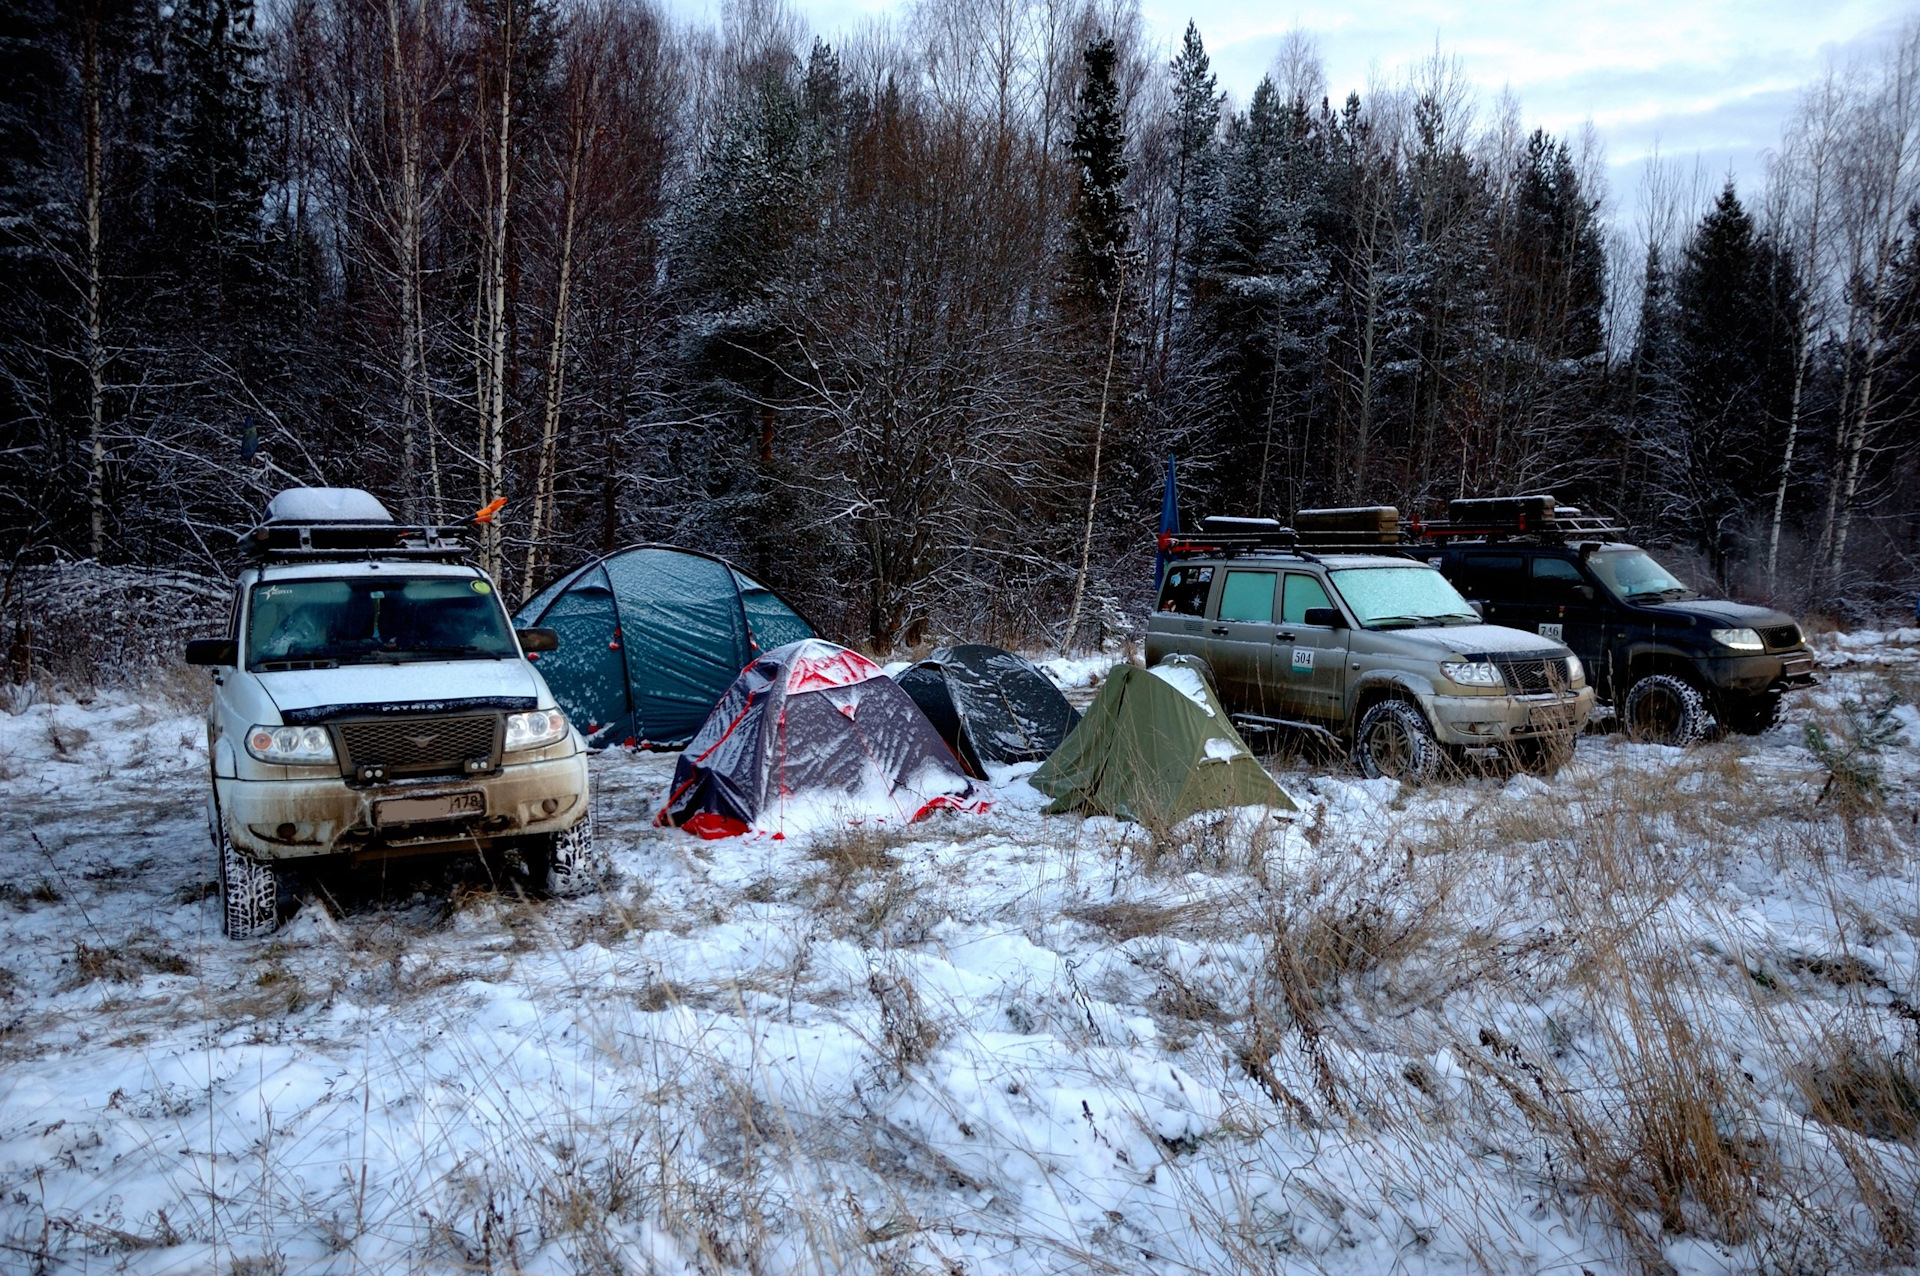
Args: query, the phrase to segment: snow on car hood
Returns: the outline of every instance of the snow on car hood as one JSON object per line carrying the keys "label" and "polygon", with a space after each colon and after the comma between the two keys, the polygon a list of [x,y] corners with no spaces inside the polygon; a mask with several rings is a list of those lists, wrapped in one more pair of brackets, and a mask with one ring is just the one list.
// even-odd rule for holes
{"label": "snow on car hood", "polygon": [[1794,618],[1775,609],[1725,600],[1698,598],[1661,603],[1646,601],[1631,604],[1638,610],[1672,617],[1682,625],[1701,617],[1719,625],[1733,627],[1769,628],[1795,623]]}
{"label": "snow on car hood", "polygon": [[1481,624],[1475,625],[1375,631],[1450,656],[1455,654],[1560,652],[1562,645],[1537,634],[1502,626]]}
{"label": "snow on car hood", "polygon": [[500,659],[358,665],[329,669],[261,672],[255,676],[289,723],[319,720],[336,712],[370,712],[430,713],[453,708],[535,708],[545,690],[533,668],[523,659]]}

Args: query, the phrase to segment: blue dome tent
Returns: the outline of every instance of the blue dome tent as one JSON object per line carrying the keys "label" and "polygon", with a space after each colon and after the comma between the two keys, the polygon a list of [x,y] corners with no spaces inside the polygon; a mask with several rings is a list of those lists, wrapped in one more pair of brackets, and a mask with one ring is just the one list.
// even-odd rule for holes
{"label": "blue dome tent", "polygon": [[543,626],[560,634],[560,649],[538,656],[538,666],[562,708],[593,747],[622,744],[651,748],[680,749],[694,735],[732,681],[759,653],[816,635],[810,623],[775,593],[717,556],[665,545],[642,544],[595,558],[545,587],[522,607],[514,619],[518,627]]}

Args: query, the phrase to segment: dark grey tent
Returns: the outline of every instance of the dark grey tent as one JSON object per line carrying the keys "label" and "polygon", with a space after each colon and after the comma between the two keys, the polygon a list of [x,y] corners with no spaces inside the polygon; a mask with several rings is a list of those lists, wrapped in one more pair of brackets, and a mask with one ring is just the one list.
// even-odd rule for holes
{"label": "dark grey tent", "polygon": [[818,639],[795,643],[761,655],[739,674],[677,762],[672,789],[656,820],[711,839],[756,831],[778,836],[839,825],[884,822],[909,823],[936,809],[983,811],[988,804],[911,700],[865,656]]}
{"label": "dark grey tent", "polygon": [[985,778],[984,764],[1046,760],[1080,721],[1080,717],[1046,675],[1018,654],[986,644],[964,644],[935,650],[929,658],[900,673],[896,678],[975,777]]}
{"label": "dark grey tent", "polygon": [[591,745],[623,744],[654,748],[681,748],[692,738],[729,685],[759,653],[814,636],[812,625],[775,593],[716,556],[664,545],[639,545],[596,558],[549,585],[519,610],[515,625],[549,627],[560,633],[560,649],[539,656],[537,664],[563,710]]}

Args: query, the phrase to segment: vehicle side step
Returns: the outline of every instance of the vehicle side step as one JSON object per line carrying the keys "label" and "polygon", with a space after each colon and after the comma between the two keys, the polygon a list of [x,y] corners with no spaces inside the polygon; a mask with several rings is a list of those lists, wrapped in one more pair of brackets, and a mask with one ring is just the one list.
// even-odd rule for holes
{"label": "vehicle side step", "polygon": [[1255,731],[1269,731],[1284,729],[1304,732],[1319,736],[1337,748],[1342,747],[1342,742],[1336,734],[1323,726],[1302,721],[1247,714],[1234,714],[1229,717],[1236,726]]}

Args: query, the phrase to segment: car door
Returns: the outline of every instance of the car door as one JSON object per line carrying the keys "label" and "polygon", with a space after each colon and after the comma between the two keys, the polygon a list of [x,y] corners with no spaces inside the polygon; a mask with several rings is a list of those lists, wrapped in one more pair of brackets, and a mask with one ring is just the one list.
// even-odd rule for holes
{"label": "car door", "polygon": [[1222,698],[1230,712],[1267,715],[1272,712],[1267,694],[1271,664],[1278,574],[1275,570],[1227,567],[1219,590],[1213,622],[1209,627],[1209,656]]}
{"label": "car door", "polygon": [[1286,572],[1282,583],[1281,608],[1272,646],[1272,684],[1277,692],[1277,716],[1298,720],[1338,720],[1343,717],[1349,633],[1348,629],[1305,624],[1308,609],[1336,607],[1319,578],[1307,572]]}
{"label": "car door", "polygon": [[1532,629],[1543,637],[1561,642],[1573,650],[1587,669],[1596,671],[1603,665],[1607,636],[1597,586],[1585,574],[1578,563],[1565,556],[1538,554],[1531,556],[1530,574],[1537,615]]}
{"label": "car door", "polygon": [[1184,564],[1170,567],[1164,580],[1156,612],[1149,625],[1149,660],[1157,660],[1171,654],[1182,654],[1204,659],[1208,657],[1207,612],[1216,570],[1212,565]]}
{"label": "car door", "polygon": [[1532,631],[1539,620],[1530,598],[1530,583],[1525,574],[1527,558],[1517,550],[1469,551],[1461,556],[1455,585],[1469,601],[1480,603],[1484,619],[1489,623]]}

